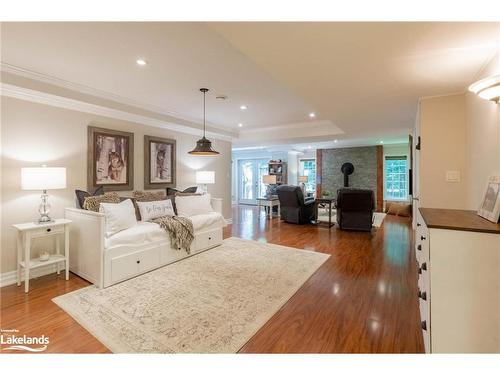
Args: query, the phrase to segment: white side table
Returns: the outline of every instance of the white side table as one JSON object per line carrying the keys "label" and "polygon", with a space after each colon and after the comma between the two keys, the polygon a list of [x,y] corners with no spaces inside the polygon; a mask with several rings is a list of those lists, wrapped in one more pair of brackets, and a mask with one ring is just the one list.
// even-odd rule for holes
{"label": "white side table", "polygon": [[[62,219],[56,219],[54,222],[42,224],[32,223],[34,222],[12,225],[18,230],[17,243],[17,285],[21,286],[21,268],[24,268],[25,290],[26,294],[29,290],[29,278],[31,269],[51,264],[57,264],[57,274],[60,274],[60,264],[65,261],[65,276],[67,281],[69,278],[69,225],[72,220]],[[32,240],[36,238],[50,237],[55,235],[56,241],[56,255],[51,255],[49,259],[45,261],[41,261],[37,258],[31,259],[31,250]],[[65,252],[61,255],[60,236],[64,236],[64,246]],[[24,259],[23,256],[23,249],[24,251]]]}
{"label": "white side table", "polygon": [[272,220],[273,215],[272,211],[274,206],[277,206],[277,217],[279,218],[281,217],[280,208],[280,202],[278,198],[276,197],[271,197],[269,198],[257,198],[258,208],[259,212],[259,216],[258,216],[260,219],[260,208],[263,207],[269,207],[269,216]]}

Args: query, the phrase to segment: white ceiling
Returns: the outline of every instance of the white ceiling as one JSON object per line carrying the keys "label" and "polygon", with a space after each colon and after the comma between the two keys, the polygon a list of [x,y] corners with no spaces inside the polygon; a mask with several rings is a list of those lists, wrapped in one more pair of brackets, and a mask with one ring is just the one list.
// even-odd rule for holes
{"label": "white ceiling", "polygon": [[[486,23],[163,23],[2,23],[2,63],[111,93],[183,119],[201,121],[201,95],[197,90],[204,85],[212,90],[207,102],[207,119],[211,124],[241,132],[235,143],[237,147],[288,144],[300,147],[325,144],[339,138],[338,145],[378,143],[381,138],[390,143],[404,140],[413,124],[419,97],[463,92],[498,47],[500,24]],[[134,61],[141,56],[149,65],[140,68]],[[225,94],[230,97],[227,101],[215,100],[215,94]],[[307,116],[311,110],[318,114],[314,120]],[[241,103],[249,106],[245,112],[239,109]]]}

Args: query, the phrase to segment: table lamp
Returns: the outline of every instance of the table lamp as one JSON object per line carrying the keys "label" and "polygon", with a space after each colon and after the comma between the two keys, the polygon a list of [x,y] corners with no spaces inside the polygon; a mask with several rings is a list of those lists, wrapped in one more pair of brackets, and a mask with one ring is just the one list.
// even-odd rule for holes
{"label": "table lamp", "polygon": [[39,210],[40,216],[37,223],[41,224],[53,222],[49,215],[50,209],[50,205],[48,202],[48,197],[47,190],[58,189],[66,189],[66,168],[62,167],[49,167],[44,166],[40,167],[35,167],[21,168],[21,186],[22,190],[42,190],[41,203],[39,206]]}
{"label": "table lamp", "polygon": [[262,178],[263,183],[267,185],[266,188],[266,196],[269,197],[272,195],[272,186],[270,185],[274,185],[277,183],[277,179],[276,175],[263,175]]}
{"label": "table lamp", "polygon": [[215,182],[215,172],[213,171],[196,171],[196,183],[199,184],[203,185],[204,192],[206,193],[208,192],[207,185],[208,184],[214,184]]}

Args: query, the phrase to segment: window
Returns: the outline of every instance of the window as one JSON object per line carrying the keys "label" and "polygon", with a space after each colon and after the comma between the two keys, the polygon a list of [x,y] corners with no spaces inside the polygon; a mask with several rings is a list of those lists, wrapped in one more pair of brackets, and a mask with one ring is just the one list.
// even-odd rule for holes
{"label": "window", "polygon": [[299,159],[299,176],[307,176],[308,178],[307,182],[305,182],[305,188],[307,192],[315,192],[316,188],[316,159]]}
{"label": "window", "polygon": [[385,156],[385,200],[406,200],[408,197],[408,179],[407,156]]}

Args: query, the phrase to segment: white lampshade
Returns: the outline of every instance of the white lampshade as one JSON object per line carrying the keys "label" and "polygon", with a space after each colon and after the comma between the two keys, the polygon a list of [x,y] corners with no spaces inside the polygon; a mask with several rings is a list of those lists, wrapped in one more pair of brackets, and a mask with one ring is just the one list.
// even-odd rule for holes
{"label": "white lampshade", "polygon": [[275,184],[277,183],[277,179],[276,175],[263,175],[262,178],[263,183],[266,184]]}
{"label": "white lampshade", "polygon": [[196,171],[196,183],[199,184],[214,184],[215,182],[215,172],[213,171]]}
{"label": "white lampshade", "polygon": [[22,190],[43,190],[62,189],[66,188],[66,168],[62,167],[30,167],[21,169],[21,186]]}

